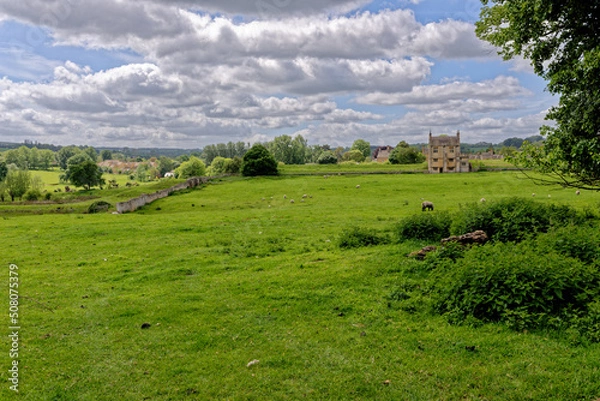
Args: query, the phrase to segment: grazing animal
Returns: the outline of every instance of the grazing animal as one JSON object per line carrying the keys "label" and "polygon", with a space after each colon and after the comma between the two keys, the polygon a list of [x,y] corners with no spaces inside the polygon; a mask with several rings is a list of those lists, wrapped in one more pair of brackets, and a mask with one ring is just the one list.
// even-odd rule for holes
{"label": "grazing animal", "polygon": [[574,193],[576,193],[576,195],[580,195],[580,191],[578,190]]}
{"label": "grazing animal", "polygon": [[422,211],[424,211],[428,210],[432,211],[434,210],[434,206],[432,202],[428,201],[423,201],[421,205],[422,207]]}
{"label": "grazing animal", "polygon": [[356,187],[357,189],[360,188],[360,185],[357,185]]}
{"label": "grazing animal", "polygon": [[532,197],[535,197],[535,193],[532,193]]}
{"label": "grazing animal", "polygon": [[481,198],[480,201],[481,203],[485,203],[486,201],[486,199],[485,198]]}
{"label": "grazing animal", "polygon": [[283,199],[287,199],[287,195],[283,195]]}

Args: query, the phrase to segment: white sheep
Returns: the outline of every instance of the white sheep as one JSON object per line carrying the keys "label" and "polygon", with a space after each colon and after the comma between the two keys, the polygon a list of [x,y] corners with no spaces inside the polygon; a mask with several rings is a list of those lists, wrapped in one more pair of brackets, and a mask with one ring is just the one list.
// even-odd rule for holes
{"label": "white sheep", "polygon": [[481,198],[480,201],[481,203],[485,203],[486,201],[486,199],[485,198]]}
{"label": "white sheep", "polygon": [[294,199],[291,199],[290,202],[291,204],[295,203]]}
{"label": "white sheep", "polygon": [[304,199],[308,198],[307,197],[307,194],[303,194],[302,197]]}
{"label": "white sheep", "polygon": [[357,185],[356,187],[357,189],[360,188],[360,185]]}
{"label": "white sheep", "polygon": [[578,189],[575,193],[576,195],[580,195],[580,191]]}
{"label": "white sheep", "polygon": [[287,199],[287,195],[283,195],[283,199]]}
{"label": "white sheep", "polygon": [[532,193],[532,197],[535,197],[536,194],[534,193]]}

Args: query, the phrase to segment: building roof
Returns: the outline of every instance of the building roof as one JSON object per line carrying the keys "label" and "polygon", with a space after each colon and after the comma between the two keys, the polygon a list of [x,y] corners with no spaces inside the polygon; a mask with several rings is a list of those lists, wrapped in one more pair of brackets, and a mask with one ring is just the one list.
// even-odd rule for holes
{"label": "building roof", "polygon": [[445,135],[439,136],[432,136],[430,131],[429,138],[429,144],[432,146],[460,146],[460,132],[457,132],[456,136],[449,136]]}

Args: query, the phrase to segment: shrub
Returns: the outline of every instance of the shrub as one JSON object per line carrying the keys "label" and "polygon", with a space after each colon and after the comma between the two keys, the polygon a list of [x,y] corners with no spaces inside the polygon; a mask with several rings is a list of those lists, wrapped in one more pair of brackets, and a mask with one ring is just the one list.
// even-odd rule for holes
{"label": "shrub", "polygon": [[594,267],[556,253],[539,253],[535,246],[536,242],[528,241],[516,245],[499,243],[470,249],[460,261],[453,266],[437,284],[436,311],[446,314],[450,321],[457,323],[469,321],[494,322],[501,322],[517,330],[530,329],[566,329],[576,324],[580,331],[592,330],[598,322],[594,305],[600,295],[600,271]]}
{"label": "shrub", "polygon": [[44,197],[46,201],[47,199],[48,201],[52,199],[52,194],[49,192],[47,192]]}
{"label": "shrub", "polygon": [[415,239],[419,240],[438,241],[450,235],[450,228],[452,221],[451,216],[447,213],[422,213],[411,216],[400,221],[396,227],[397,236],[400,241]]}
{"label": "shrub", "polygon": [[36,201],[42,198],[42,194],[40,190],[36,189],[29,189],[23,196],[26,201]]}
{"label": "shrub", "polygon": [[389,237],[380,234],[375,230],[358,227],[344,229],[338,239],[338,246],[341,248],[354,248],[384,244],[389,243]]}
{"label": "shrub", "polygon": [[99,201],[92,203],[88,208],[88,213],[92,214],[101,212],[106,211],[111,207],[111,204],[107,202],[103,201]]}
{"label": "shrub", "polygon": [[600,234],[596,227],[576,226],[568,226],[553,229],[549,232],[538,237],[538,248],[541,251],[554,251],[562,255],[580,260],[582,262],[590,264],[600,260]]}
{"label": "shrub", "polygon": [[278,174],[278,170],[277,163],[272,154],[262,145],[256,144],[244,155],[240,171],[245,176],[276,175]]}
{"label": "shrub", "polygon": [[478,230],[483,230],[491,240],[503,242],[520,242],[526,238],[546,231],[553,226],[563,226],[574,223],[581,223],[585,220],[582,215],[578,215],[576,211],[568,206],[547,205],[523,198],[511,198],[483,204],[474,203],[462,208],[452,223],[451,232],[455,234],[461,234]]}
{"label": "shrub", "polygon": [[336,155],[331,151],[326,151],[321,154],[317,160],[318,165],[319,164],[337,164],[338,160]]}

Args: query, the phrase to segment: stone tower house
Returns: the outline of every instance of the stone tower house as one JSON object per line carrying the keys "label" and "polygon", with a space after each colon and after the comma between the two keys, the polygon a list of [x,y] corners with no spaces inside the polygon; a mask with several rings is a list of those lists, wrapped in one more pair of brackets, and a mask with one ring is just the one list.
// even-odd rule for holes
{"label": "stone tower house", "polygon": [[430,131],[429,136],[429,140],[427,152],[428,169],[429,173],[451,173],[470,172],[470,167],[468,157],[461,154],[460,143],[460,131],[458,131],[455,137],[449,136],[438,136],[434,137]]}

